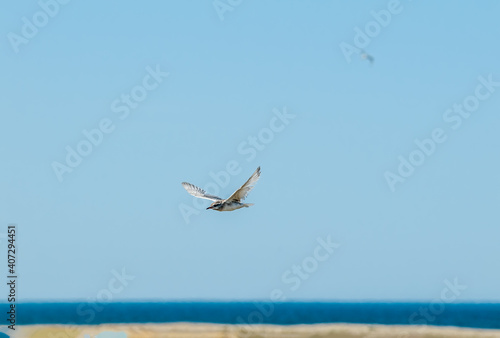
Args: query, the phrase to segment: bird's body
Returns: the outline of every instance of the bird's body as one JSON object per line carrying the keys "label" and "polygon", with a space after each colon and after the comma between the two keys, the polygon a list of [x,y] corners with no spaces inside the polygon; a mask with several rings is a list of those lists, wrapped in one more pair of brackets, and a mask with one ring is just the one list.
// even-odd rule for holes
{"label": "bird's body", "polygon": [[214,208],[213,204],[212,206],[211,204],[211,208],[209,206],[209,209],[215,209],[213,210],[222,211],[231,211],[239,209],[244,207],[248,207],[254,204],[248,203],[250,204],[245,203],[242,203],[234,201],[230,202],[226,202],[223,200],[219,202],[222,205],[218,208]]}
{"label": "bird's body", "polygon": [[243,203],[240,201],[244,200],[255,184],[260,177],[260,168],[259,166],[249,179],[237,190],[227,199],[223,199],[217,196],[212,195],[208,194],[202,189],[192,184],[186,182],[182,182],[183,187],[185,188],[188,193],[196,197],[211,200],[214,202],[206,209],[210,209],[220,211],[231,211],[239,209],[244,207],[248,207],[254,205],[251,203]]}

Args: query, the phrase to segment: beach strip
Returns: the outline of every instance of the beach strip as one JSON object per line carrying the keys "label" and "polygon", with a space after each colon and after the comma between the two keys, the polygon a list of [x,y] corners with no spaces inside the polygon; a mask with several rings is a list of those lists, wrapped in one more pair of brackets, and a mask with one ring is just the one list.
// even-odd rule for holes
{"label": "beach strip", "polygon": [[88,338],[92,337],[113,338],[135,338],[158,337],[181,338],[287,338],[361,338],[456,338],[500,338],[500,330],[491,330],[453,327],[381,325],[351,324],[324,324],[302,325],[236,325],[197,323],[165,323],[159,324],[114,324],[92,325],[29,325],[17,326],[13,337],[46,338]]}

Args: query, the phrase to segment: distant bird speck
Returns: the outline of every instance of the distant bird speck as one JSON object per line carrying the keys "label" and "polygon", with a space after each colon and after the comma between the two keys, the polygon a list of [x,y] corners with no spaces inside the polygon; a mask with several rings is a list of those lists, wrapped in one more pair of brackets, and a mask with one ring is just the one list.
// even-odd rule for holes
{"label": "distant bird speck", "polygon": [[361,50],[361,58],[365,60],[367,60],[371,63],[369,64],[373,64],[374,60],[374,57],[371,55],[367,53],[363,50]]}

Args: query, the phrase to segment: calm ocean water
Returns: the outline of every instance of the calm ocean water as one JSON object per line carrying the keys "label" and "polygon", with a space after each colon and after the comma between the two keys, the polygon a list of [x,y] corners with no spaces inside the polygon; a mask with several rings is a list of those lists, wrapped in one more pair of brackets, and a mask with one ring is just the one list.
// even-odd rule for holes
{"label": "calm ocean water", "polygon": [[[404,303],[342,303],[308,302],[261,303],[247,302],[164,302],[160,303],[114,303],[100,304],[78,303],[17,303],[17,324],[86,324],[91,325],[105,323],[135,323],[202,322],[236,324],[258,324],[262,323],[287,325],[296,324],[329,323],[349,323],[396,324],[403,325],[418,324],[500,329],[500,304],[456,304]],[[7,308],[7,304],[1,304],[1,308]]]}

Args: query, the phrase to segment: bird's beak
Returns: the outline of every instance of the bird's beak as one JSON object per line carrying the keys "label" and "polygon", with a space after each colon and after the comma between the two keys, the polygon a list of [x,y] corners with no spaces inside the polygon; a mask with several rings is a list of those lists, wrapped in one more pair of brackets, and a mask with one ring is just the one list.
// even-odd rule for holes
{"label": "bird's beak", "polygon": [[211,209],[214,207],[210,206],[206,208],[206,210]]}

